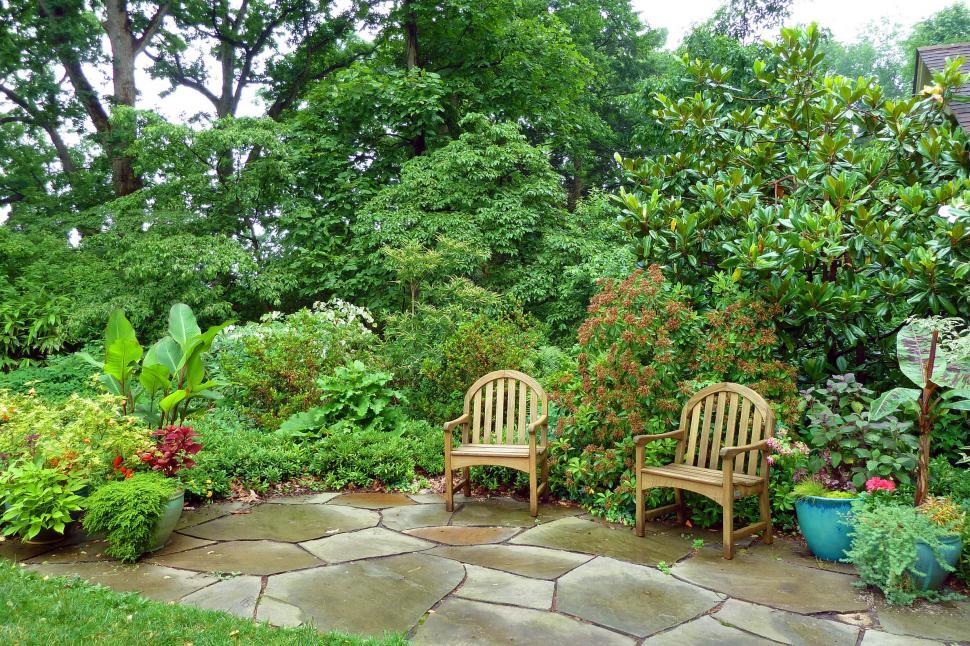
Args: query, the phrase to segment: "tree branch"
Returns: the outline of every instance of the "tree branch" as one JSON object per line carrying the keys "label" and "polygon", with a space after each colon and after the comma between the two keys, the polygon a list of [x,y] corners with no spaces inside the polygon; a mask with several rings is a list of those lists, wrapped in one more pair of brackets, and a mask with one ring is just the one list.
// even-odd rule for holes
{"label": "tree branch", "polygon": [[133,50],[134,56],[138,56],[145,48],[160,28],[164,19],[171,7],[170,3],[166,3],[159,6],[155,14],[153,15],[141,36],[133,41]]}

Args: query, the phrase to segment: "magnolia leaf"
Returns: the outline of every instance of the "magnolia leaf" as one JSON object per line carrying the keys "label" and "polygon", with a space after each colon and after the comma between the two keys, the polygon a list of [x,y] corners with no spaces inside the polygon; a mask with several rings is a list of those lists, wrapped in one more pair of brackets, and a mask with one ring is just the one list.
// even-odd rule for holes
{"label": "magnolia leaf", "polygon": [[201,334],[201,331],[191,308],[187,305],[179,303],[172,306],[169,316],[169,332],[172,338],[184,349],[188,342]]}
{"label": "magnolia leaf", "polygon": [[136,341],[136,335],[133,327],[126,317],[123,310],[119,309],[113,309],[109,316],[105,331],[105,346],[109,346],[118,339]]}
{"label": "magnolia leaf", "polygon": [[897,387],[883,394],[875,399],[872,403],[869,416],[870,421],[876,421],[885,417],[891,414],[907,403],[917,401],[920,395],[920,391],[915,389]]}
{"label": "magnolia leaf", "polygon": [[180,389],[171,393],[167,396],[163,398],[159,404],[160,409],[164,412],[167,413],[179,403],[185,399],[188,395],[187,391]]}

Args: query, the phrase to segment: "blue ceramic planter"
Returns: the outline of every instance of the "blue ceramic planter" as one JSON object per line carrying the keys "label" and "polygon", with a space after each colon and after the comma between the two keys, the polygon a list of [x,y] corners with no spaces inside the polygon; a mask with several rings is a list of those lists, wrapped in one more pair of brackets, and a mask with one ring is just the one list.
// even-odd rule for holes
{"label": "blue ceramic planter", "polygon": [[176,492],[168,501],[161,516],[156,523],[153,533],[152,542],[152,547],[148,550],[151,552],[161,549],[166,545],[178,522],[182,512],[184,501],[184,490]]}
{"label": "blue ceramic planter", "polygon": [[[925,542],[918,541],[916,545],[917,553],[917,560],[913,570],[909,571],[915,588],[923,591],[940,589],[950,573],[941,566],[933,552]],[[962,546],[961,535],[953,535],[939,539],[942,546],[940,556],[950,567],[955,567],[960,558]]]}
{"label": "blue ceramic planter", "polygon": [[846,558],[846,552],[850,547],[848,516],[852,503],[858,498],[829,498],[810,496],[797,499],[795,506],[799,527],[811,551],[817,558],[832,561],[839,561]]}

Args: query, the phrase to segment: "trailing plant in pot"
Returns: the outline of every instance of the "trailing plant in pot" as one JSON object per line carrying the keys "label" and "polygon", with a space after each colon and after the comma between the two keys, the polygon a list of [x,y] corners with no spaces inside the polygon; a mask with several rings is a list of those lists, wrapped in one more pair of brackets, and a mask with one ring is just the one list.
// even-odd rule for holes
{"label": "trailing plant in pot", "polygon": [[930,433],[939,416],[945,411],[970,410],[970,332],[963,321],[957,318],[929,318],[912,320],[897,333],[897,357],[901,371],[917,388],[897,387],[890,390],[871,403],[870,420],[880,420],[901,409],[916,418],[919,433],[919,456],[916,478],[915,505],[920,506],[927,498],[930,454]]}
{"label": "trailing plant in pot", "polygon": [[66,527],[73,520],[71,516],[82,509],[83,498],[77,493],[87,485],[86,481],[71,476],[57,469],[45,467],[41,458],[34,461],[28,460],[12,465],[0,475],[0,500],[3,510],[0,520],[4,535],[17,535],[27,542],[46,543],[56,542],[64,537]]}
{"label": "trailing plant in pot", "polygon": [[90,533],[104,533],[109,544],[104,553],[108,556],[126,562],[133,562],[146,552],[159,548],[157,532],[159,522],[164,516],[171,499],[179,490],[178,482],[157,473],[138,473],[101,486],[90,496],[83,522],[84,528]]}
{"label": "trailing plant in pot", "polygon": [[947,574],[953,571],[960,554],[960,533],[965,523],[965,514],[950,501],[929,499],[923,506],[915,508],[891,496],[869,495],[854,503],[851,518],[851,548],[847,553],[848,560],[856,566],[860,577],[860,584],[879,587],[890,605],[907,605],[919,598],[941,600],[960,596],[940,591]]}

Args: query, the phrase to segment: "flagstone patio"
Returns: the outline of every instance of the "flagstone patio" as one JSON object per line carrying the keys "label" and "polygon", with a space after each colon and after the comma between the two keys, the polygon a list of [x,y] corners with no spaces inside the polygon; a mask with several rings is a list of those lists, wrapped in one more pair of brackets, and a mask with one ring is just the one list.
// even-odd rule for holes
{"label": "flagstone patio", "polygon": [[[229,612],[278,625],[312,624],[319,629],[374,635],[403,631],[417,644],[594,644],[805,644],[863,646],[953,643],[970,640],[970,601],[910,609],[890,609],[852,585],[856,579],[850,566],[815,561],[798,543],[780,538],[770,547],[753,540],[731,561],[721,560],[717,534],[661,524],[649,525],[646,539],[637,538],[631,529],[595,522],[575,507],[544,505],[537,520],[528,515],[528,504],[504,498],[460,499],[453,514],[446,511],[440,497],[432,494],[326,494],[273,499],[254,506],[226,502],[184,512],[176,533],[165,548],[128,567],[102,557],[104,542],[77,535],[54,548],[8,543],[0,544],[0,555],[51,576],[77,575],[117,590]],[[698,550],[692,542],[700,537],[706,544]]]}

